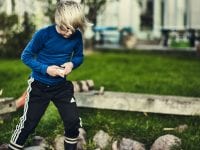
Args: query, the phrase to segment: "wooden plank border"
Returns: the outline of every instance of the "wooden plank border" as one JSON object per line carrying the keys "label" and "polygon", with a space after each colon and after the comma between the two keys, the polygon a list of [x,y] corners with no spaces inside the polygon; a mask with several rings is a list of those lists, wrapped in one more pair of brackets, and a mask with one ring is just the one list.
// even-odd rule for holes
{"label": "wooden plank border", "polygon": [[7,98],[0,98],[0,115],[12,112],[16,111],[16,107],[15,100],[12,99],[14,98],[5,97]]}
{"label": "wooden plank border", "polygon": [[77,101],[77,105],[80,107],[92,108],[105,109],[117,110],[132,111],[145,112],[160,113],[165,114],[186,115],[200,115],[200,98],[191,97],[171,96],[162,96],[158,95],[142,94],[127,93],[119,92],[109,92],[111,91],[106,92],[105,91],[103,95],[97,95],[97,91],[93,91],[89,92],[75,93],[75,96]]}

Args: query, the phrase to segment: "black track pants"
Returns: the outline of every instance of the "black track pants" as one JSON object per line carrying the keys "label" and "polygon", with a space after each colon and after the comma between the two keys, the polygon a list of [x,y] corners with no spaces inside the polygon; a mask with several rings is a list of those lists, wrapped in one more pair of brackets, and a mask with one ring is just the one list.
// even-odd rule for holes
{"label": "black track pants", "polygon": [[79,133],[78,129],[81,127],[81,121],[79,117],[78,110],[74,97],[73,85],[71,81],[67,81],[59,84],[57,85],[50,86],[37,81],[32,78],[28,80],[28,85],[26,101],[25,103],[23,116],[20,119],[20,121],[12,135],[9,147],[16,150],[21,149],[22,149],[24,144],[30,133],[34,132],[34,130],[39,122],[50,102],[51,99],[55,105],[56,106],[63,121],[65,129],[65,142],[71,144],[76,144],[77,140],[77,137]]}

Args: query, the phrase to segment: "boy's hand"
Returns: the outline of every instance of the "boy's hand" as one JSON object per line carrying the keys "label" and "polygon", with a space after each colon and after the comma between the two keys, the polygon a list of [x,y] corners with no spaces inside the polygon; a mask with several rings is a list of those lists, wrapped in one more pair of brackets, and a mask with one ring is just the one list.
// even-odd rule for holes
{"label": "boy's hand", "polygon": [[72,62],[68,62],[63,64],[60,66],[64,68],[63,74],[64,72],[64,75],[67,75],[72,71],[73,67],[73,63]]}
{"label": "boy's hand", "polygon": [[48,66],[47,70],[47,74],[49,74],[49,75],[54,77],[59,75],[60,77],[61,75],[61,74],[59,70],[61,69],[61,67],[54,65],[50,66]]}

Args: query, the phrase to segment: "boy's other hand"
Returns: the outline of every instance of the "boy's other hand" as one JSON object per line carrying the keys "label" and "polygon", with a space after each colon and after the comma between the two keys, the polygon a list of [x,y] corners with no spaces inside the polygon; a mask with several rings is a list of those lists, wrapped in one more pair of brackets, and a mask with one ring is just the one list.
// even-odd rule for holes
{"label": "boy's other hand", "polygon": [[67,75],[72,71],[73,67],[73,63],[72,62],[68,62],[63,64],[60,66],[64,68],[64,73],[63,71],[64,75]]}
{"label": "boy's other hand", "polygon": [[50,66],[48,66],[47,70],[47,74],[49,74],[49,75],[54,77],[59,75],[60,77],[60,74],[59,70],[62,69],[58,66],[54,65]]}

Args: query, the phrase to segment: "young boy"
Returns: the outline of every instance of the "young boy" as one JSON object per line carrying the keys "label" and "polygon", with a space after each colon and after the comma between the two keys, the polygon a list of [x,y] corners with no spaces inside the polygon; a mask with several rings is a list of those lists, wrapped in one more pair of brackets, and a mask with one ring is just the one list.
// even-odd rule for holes
{"label": "young boy", "polygon": [[63,121],[65,129],[65,138],[64,142],[65,150],[75,150],[76,148],[77,138],[79,134],[78,130],[81,126],[81,122],[74,97],[73,85],[71,81],[67,81],[65,77],[74,69],[78,67],[83,61],[83,49],[82,36],[79,30],[83,30],[88,23],[86,20],[80,5],[78,3],[71,1],[62,1],[57,4],[55,15],[55,24],[44,28],[37,31],[22,53],[21,58],[24,63],[32,69],[32,72],[28,84],[26,101],[23,115],[20,119],[20,121],[12,135],[9,146],[9,149],[18,150],[22,149],[24,144],[30,133],[32,133],[36,127],[45,111],[51,99],[56,106]]}

